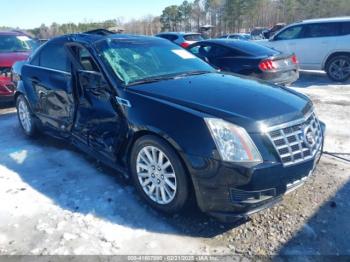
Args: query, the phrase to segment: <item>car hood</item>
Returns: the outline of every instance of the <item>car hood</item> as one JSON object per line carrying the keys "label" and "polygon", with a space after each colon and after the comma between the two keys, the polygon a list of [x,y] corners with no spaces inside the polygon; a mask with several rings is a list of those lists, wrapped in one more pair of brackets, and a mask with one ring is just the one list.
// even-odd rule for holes
{"label": "car hood", "polygon": [[276,125],[301,118],[311,109],[312,105],[311,101],[303,95],[286,88],[247,78],[239,77],[229,74],[211,73],[208,74],[168,80],[155,83],[145,84],[129,87],[129,91],[153,98],[159,99],[189,108],[203,113],[210,116],[224,119],[244,127],[250,132],[259,131],[262,123],[268,126]]}
{"label": "car hood", "polygon": [[12,66],[15,62],[25,60],[29,57],[30,53],[31,52],[11,52],[1,53],[0,51],[0,67],[12,67]]}

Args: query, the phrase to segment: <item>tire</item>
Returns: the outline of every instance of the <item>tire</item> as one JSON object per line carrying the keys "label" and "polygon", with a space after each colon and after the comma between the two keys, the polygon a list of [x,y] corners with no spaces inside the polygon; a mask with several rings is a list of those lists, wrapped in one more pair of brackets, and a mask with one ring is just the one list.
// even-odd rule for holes
{"label": "tire", "polygon": [[326,71],[329,78],[334,81],[339,82],[343,82],[347,81],[350,77],[350,56],[344,55],[339,55],[332,58],[327,62]]}
{"label": "tire", "polygon": [[[137,140],[133,147],[130,158],[130,168],[132,176],[132,179],[138,192],[147,203],[154,208],[162,212],[169,214],[173,214],[182,210],[186,204],[188,199],[189,191],[188,177],[180,159],[173,148],[164,141],[156,136],[146,135]],[[160,157],[162,153],[164,157]]]}
{"label": "tire", "polygon": [[20,125],[24,133],[29,137],[35,137],[37,134],[37,130],[34,119],[34,116],[25,97],[23,95],[19,95],[16,101],[17,114]]}

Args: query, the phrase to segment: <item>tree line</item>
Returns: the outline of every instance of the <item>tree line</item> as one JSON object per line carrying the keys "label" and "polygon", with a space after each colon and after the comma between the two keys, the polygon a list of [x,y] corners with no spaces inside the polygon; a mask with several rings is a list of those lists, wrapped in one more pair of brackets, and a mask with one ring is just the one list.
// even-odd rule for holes
{"label": "tree line", "polygon": [[210,24],[213,28],[210,33],[212,37],[227,33],[240,32],[248,32],[256,27],[271,27],[277,23],[290,23],[304,19],[326,17],[350,15],[350,7],[349,0],[193,0],[191,1],[185,0],[181,5],[172,5],[165,8],[160,16],[147,16],[137,19],[128,20],[126,21],[122,18],[117,18],[100,22],[92,22],[86,21],[78,24],[72,23],[59,24],[55,23],[48,25],[43,24],[39,27],[27,31],[37,38],[49,38],[58,35],[78,32],[82,32],[99,28],[103,28],[107,29],[112,28],[117,30],[123,29],[125,33],[149,35],[153,35],[161,31],[190,31],[199,32],[201,26]]}
{"label": "tree line", "polygon": [[160,18],[163,31],[199,31],[200,27],[204,25],[212,25],[213,29],[211,33],[214,36],[227,33],[242,32],[248,32],[257,27],[271,27],[278,23],[291,23],[305,19],[326,17],[350,15],[350,0],[195,0],[193,1],[184,1],[180,6],[172,5],[165,8]]}

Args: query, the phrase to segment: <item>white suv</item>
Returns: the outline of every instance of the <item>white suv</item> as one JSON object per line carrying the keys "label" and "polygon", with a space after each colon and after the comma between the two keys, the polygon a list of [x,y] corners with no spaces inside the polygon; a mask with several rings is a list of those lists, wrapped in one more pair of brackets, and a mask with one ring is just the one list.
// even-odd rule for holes
{"label": "white suv", "polygon": [[292,24],[284,28],[267,41],[258,41],[262,44],[288,54],[295,53],[299,60],[301,69],[310,70],[325,70],[330,78],[335,81],[343,82],[350,78],[350,17],[337,17],[339,18],[316,19],[304,21]]}

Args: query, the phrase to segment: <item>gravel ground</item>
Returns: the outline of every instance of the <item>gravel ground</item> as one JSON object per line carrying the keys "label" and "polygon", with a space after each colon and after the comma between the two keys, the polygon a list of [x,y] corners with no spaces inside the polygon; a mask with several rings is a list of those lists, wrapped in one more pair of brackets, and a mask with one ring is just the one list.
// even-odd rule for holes
{"label": "gravel ground", "polygon": [[[26,139],[19,130],[14,110],[10,108],[0,108],[0,210],[0,254],[172,254],[205,254],[218,255],[222,254],[267,255],[350,255],[350,225],[348,221],[350,214],[350,179],[349,162],[328,155],[324,155],[315,173],[303,187],[285,197],[284,201],[273,208],[254,215],[247,221],[241,221],[233,225],[222,224],[202,214],[197,210],[188,211],[172,217],[164,216],[150,209],[139,200],[133,189],[127,182],[115,177],[112,172],[71,148],[49,138],[44,137],[34,141]],[[327,123],[327,140],[324,150],[344,158],[350,158],[350,117],[350,84],[341,85],[330,82],[324,74],[313,72],[304,72],[293,88],[309,96],[313,100],[320,119]]]}

